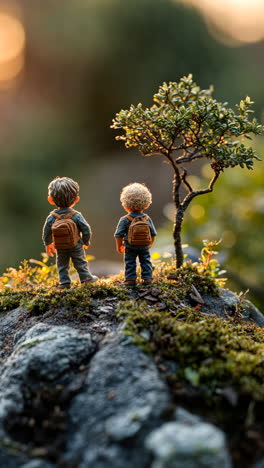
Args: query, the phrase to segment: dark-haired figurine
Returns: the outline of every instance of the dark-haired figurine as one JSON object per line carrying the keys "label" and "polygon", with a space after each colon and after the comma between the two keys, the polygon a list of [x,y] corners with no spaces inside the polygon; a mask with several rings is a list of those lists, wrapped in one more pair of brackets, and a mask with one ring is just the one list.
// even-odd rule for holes
{"label": "dark-haired figurine", "polygon": [[98,280],[97,276],[91,274],[88,263],[85,257],[85,253],[84,248],[89,248],[91,235],[91,230],[89,225],[80,213],[72,208],[80,200],[78,183],[71,179],[66,177],[58,177],[51,181],[48,187],[48,199],[49,203],[57,207],[47,218],[43,228],[43,241],[48,255],[53,256],[56,252],[56,262],[59,275],[59,289],[69,289],[71,286],[71,281],[69,273],[69,263],[71,259],[78,273],[81,283],[94,282]]}

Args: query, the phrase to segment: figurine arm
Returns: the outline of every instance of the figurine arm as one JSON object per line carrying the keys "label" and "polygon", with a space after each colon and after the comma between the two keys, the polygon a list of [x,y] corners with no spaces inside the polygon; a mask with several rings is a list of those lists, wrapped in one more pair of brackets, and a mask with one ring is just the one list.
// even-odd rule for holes
{"label": "figurine arm", "polygon": [[51,243],[50,244],[45,246],[45,248],[47,255],[53,257],[54,255],[55,252],[56,254],[56,250],[53,242]]}
{"label": "figurine arm", "polygon": [[121,237],[115,237],[116,243],[116,248],[117,252],[122,254],[124,252],[125,248],[124,244],[123,243],[123,238]]}
{"label": "figurine arm", "polygon": [[76,223],[80,232],[82,235],[83,247],[85,248],[89,248],[91,236],[92,234],[90,226],[81,214],[81,213],[77,212],[73,217],[73,219]]}
{"label": "figurine arm", "polygon": [[50,214],[47,218],[43,227],[42,235],[42,239],[45,246],[45,248],[50,245],[52,244],[52,232],[51,227],[53,219],[54,220],[52,216]]}
{"label": "figurine arm", "polygon": [[119,222],[114,235],[116,242],[116,249],[118,253],[123,253],[125,250],[124,239],[127,233],[128,229],[128,227],[130,223],[126,217],[122,217],[119,221]]}
{"label": "figurine arm", "polygon": [[150,219],[152,218],[148,218],[148,222],[150,227],[150,232],[154,243],[155,237],[157,234],[157,232],[154,225],[152,220]]}

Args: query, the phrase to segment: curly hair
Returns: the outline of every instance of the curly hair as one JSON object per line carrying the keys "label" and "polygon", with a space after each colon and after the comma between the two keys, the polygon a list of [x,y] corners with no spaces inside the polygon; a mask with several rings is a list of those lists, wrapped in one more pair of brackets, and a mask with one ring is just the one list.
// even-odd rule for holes
{"label": "curly hair", "polygon": [[123,207],[125,207],[133,212],[137,211],[141,211],[149,206],[152,202],[152,197],[151,193],[147,187],[143,184],[137,183],[131,183],[123,188],[121,192],[120,200]]}
{"label": "curly hair", "polygon": [[76,198],[79,194],[79,187],[78,183],[71,179],[67,177],[60,177],[58,176],[50,182],[48,188],[48,192],[49,196],[51,196],[57,207],[63,208],[67,208],[71,206],[74,202]]}

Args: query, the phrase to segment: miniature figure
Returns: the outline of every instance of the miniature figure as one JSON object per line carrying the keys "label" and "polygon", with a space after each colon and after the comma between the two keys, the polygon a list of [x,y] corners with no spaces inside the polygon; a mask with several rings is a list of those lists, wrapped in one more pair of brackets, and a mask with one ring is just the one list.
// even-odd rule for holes
{"label": "miniature figure", "polygon": [[98,277],[90,273],[88,262],[85,257],[85,253],[84,248],[88,249],[90,244],[91,232],[90,226],[78,211],[73,210],[74,205],[80,200],[78,183],[67,177],[57,177],[51,181],[48,187],[48,199],[49,203],[57,207],[47,218],[43,228],[43,241],[48,255],[53,256],[56,252],[56,260],[59,277],[59,289],[69,289],[71,286],[71,281],[69,273],[69,264],[71,259],[77,271],[82,284],[98,281]]}
{"label": "miniature figure", "polygon": [[118,253],[124,253],[125,265],[125,285],[135,286],[136,282],[136,259],[139,258],[141,269],[141,277],[144,284],[152,284],[152,272],[153,268],[151,262],[149,249],[154,244],[154,239],[157,234],[151,218],[142,211],[148,209],[152,201],[152,195],[145,185],[138,183],[132,183],[123,188],[120,197],[121,204],[128,214],[120,219],[114,235],[116,240],[116,248]]}

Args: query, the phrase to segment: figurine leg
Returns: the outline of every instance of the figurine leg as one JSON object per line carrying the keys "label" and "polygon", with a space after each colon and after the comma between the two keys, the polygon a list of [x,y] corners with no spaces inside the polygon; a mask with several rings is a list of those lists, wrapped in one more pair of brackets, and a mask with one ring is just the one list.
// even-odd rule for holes
{"label": "figurine leg", "polygon": [[70,255],[69,250],[58,250],[57,253],[56,264],[57,262],[57,267],[59,275],[59,279],[60,285],[70,285],[71,281],[69,273],[69,267]]}
{"label": "figurine leg", "polygon": [[152,279],[152,275],[153,267],[151,261],[150,253],[149,249],[145,249],[147,250],[143,250],[139,251],[139,258],[141,269],[141,278],[144,279]]}
{"label": "figurine leg", "polygon": [[125,279],[128,280],[136,280],[136,260],[138,253],[139,252],[135,249],[130,249],[126,247],[125,252]]}
{"label": "figurine leg", "polygon": [[83,247],[82,246],[78,246],[71,250],[71,256],[74,266],[78,273],[81,282],[84,282],[88,280],[90,281],[94,281],[94,278],[90,271],[88,262],[85,257],[85,252]]}

